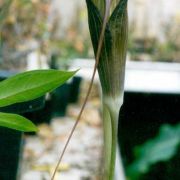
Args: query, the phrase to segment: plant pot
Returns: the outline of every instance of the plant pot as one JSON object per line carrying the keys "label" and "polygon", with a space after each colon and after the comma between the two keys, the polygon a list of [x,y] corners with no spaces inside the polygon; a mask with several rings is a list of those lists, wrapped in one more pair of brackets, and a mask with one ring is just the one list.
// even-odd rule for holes
{"label": "plant pot", "polygon": [[51,93],[52,109],[52,117],[60,117],[65,116],[66,112],[66,109],[69,102],[69,100],[71,88],[70,84],[67,83],[63,84],[63,85],[59,87]]}
{"label": "plant pot", "polygon": [[29,113],[27,112],[31,113],[38,110],[42,109],[45,105],[45,96],[43,96],[34,100],[28,101],[29,102],[18,103],[11,105],[3,107],[0,107],[0,111],[2,112],[15,113],[20,114]]}
{"label": "plant pot", "polygon": [[27,112],[23,115],[26,117],[31,120],[34,124],[39,124],[44,123],[49,124],[51,120],[52,108],[52,101],[50,100],[46,100],[44,103],[44,104],[43,108],[37,109],[35,111],[31,112]]}
{"label": "plant pot", "polygon": [[[6,128],[0,127],[0,146],[1,144],[0,153],[0,179],[3,180],[16,180],[16,178],[18,174],[19,161],[21,157],[21,151],[23,150],[22,141],[22,135],[23,133],[13,130]],[[44,105],[44,97],[42,97],[35,100],[23,103],[17,103],[17,104],[1,108],[0,109],[1,112],[5,112],[23,114],[26,112],[33,113],[33,111],[42,108]]]}
{"label": "plant pot", "polygon": [[[0,127],[0,146],[1,144],[0,153],[0,180],[16,180],[18,173],[19,162],[21,157],[21,152],[23,148],[22,144],[22,135],[23,133],[17,131],[2,127]],[[14,113],[19,114],[23,114],[28,112],[31,113],[36,110],[36,111],[44,107],[45,102],[45,98],[44,96],[34,100],[26,102],[13,104],[5,107],[1,107],[0,110],[1,112]],[[0,81],[4,80],[12,75],[14,75],[14,73],[7,71],[0,71]]]}
{"label": "plant pot", "polygon": [[16,180],[18,169],[19,163],[19,159],[21,155],[22,147],[22,133],[17,131],[1,127],[0,128],[0,142],[1,146],[0,151],[0,179],[3,180]]}
{"label": "plant pot", "polygon": [[[23,133],[17,131],[2,127],[0,127],[0,146],[1,144],[0,153],[0,180],[16,180],[16,178],[18,174],[19,161],[21,157],[21,151],[23,150],[22,141],[22,135]],[[5,112],[22,114],[26,112],[33,113],[33,111],[42,108],[44,105],[44,97],[42,97],[35,100],[23,103],[17,103],[17,104],[1,108],[0,109],[1,112]]]}
{"label": "plant pot", "polygon": [[80,90],[80,86],[82,79],[80,76],[75,76],[75,78],[74,76],[70,85],[70,93],[69,102],[72,103],[76,103],[78,101]]}

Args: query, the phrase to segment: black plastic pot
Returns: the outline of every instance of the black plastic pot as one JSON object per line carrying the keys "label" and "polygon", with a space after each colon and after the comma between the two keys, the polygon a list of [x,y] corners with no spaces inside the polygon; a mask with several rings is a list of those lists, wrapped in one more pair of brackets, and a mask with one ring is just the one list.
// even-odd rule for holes
{"label": "black plastic pot", "polygon": [[16,180],[19,164],[19,160],[21,155],[22,147],[22,133],[21,133],[17,131],[6,128],[4,128],[0,127],[0,167],[0,179],[3,180]]}
{"label": "black plastic pot", "polygon": [[34,100],[28,101],[29,102],[18,103],[11,105],[3,107],[0,107],[0,111],[2,112],[15,113],[20,114],[29,113],[27,112],[31,113],[38,110],[42,109],[45,105],[45,96],[43,96]]}
{"label": "black plastic pot", "polygon": [[64,84],[56,89],[56,90],[53,91],[51,95],[52,107],[52,117],[58,117],[65,116],[66,112],[66,109],[69,102],[70,92],[70,84],[66,83]]}
{"label": "black plastic pot", "polygon": [[65,116],[66,112],[67,105],[70,103],[76,103],[78,100],[80,90],[80,86],[82,79],[81,77],[75,76],[77,77],[73,77],[72,81],[68,83],[66,83],[59,87],[51,93],[51,103],[50,105],[52,109],[52,117],[60,117]]}
{"label": "black plastic pot", "polygon": [[[22,138],[22,133],[17,131],[6,128],[0,127],[0,180],[16,180],[18,172],[19,161],[21,156],[21,152],[23,148],[22,143],[23,145]],[[45,97],[40,97],[40,98],[30,101],[16,104],[0,108],[0,112],[6,112],[10,113],[23,114],[28,112],[31,113],[36,110],[38,110],[44,107],[45,101]],[[10,76],[14,74],[15,73],[4,71],[0,71],[0,80],[3,80]]]}
{"label": "black plastic pot", "polygon": [[[22,133],[17,131],[6,128],[0,127],[0,147],[1,145],[0,152],[0,180],[16,180],[17,174],[18,172],[19,160],[21,156],[21,152],[23,148],[22,143],[23,145],[22,138]],[[5,112],[22,114],[26,112],[33,113],[33,111],[34,111],[43,107],[45,98],[43,97],[42,97],[35,100],[23,103],[20,103],[13,105],[1,108],[0,109],[1,112]]]}
{"label": "black plastic pot", "polygon": [[37,109],[36,110],[32,112],[28,112],[24,113],[24,116],[31,120],[34,124],[39,124],[44,123],[49,124],[51,120],[52,114],[52,101],[50,100],[46,100],[44,103],[44,104],[43,108]]}
{"label": "black plastic pot", "polygon": [[69,102],[72,103],[76,103],[78,100],[80,92],[80,86],[82,79],[80,76],[75,76],[75,78],[74,76],[70,85],[70,93]]}

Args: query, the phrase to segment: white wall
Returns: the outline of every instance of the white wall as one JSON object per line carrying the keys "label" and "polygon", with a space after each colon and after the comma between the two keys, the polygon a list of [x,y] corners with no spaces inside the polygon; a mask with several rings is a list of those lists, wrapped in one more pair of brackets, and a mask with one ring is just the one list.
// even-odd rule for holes
{"label": "white wall", "polygon": [[172,21],[174,21],[174,23],[179,23],[179,27],[180,25],[180,0],[129,0],[129,16],[130,24],[134,26],[135,31],[135,35],[138,37],[156,37],[160,38],[160,40],[164,38],[163,35],[163,27]]}
{"label": "white wall", "polygon": [[[59,24],[59,31],[57,32],[59,37],[67,36],[66,35],[66,33],[69,27],[75,22],[77,22],[76,17],[77,19],[77,12],[80,11],[82,12],[86,7],[85,6],[85,0],[52,0],[52,3],[50,11],[49,22],[51,23],[58,18]],[[84,18],[86,19],[86,15]],[[86,27],[87,29],[87,25],[85,25]]]}
{"label": "white wall", "polygon": [[[136,37],[157,37],[161,40],[164,39],[163,31],[164,25],[168,24],[169,22],[174,21],[174,23],[179,23],[180,26],[180,0],[129,0],[129,4],[128,8],[129,12],[129,17],[130,23],[133,27],[135,29],[135,33]],[[83,8],[86,14],[85,0],[52,0],[52,4],[50,20],[52,21],[54,17],[58,15],[60,24],[59,29],[59,36],[64,36],[68,27],[69,26],[74,22],[76,17],[75,14],[78,10],[83,10]],[[88,29],[87,22],[87,16],[85,16],[83,20],[84,25],[83,28],[85,28],[88,32],[87,27]]]}

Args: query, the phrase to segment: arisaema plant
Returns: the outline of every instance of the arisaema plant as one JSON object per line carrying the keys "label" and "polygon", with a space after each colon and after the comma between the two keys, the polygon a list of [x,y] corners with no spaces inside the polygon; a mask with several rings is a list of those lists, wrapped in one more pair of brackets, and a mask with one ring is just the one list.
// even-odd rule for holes
{"label": "arisaema plant", "polygon": [[69,142],[78,123],[79,122],[89,96],[94,78],[96,69],[98,69],[102,89],[102,100],[104,136],[104,166],[103,171],[102,180],[113,180],[114,178],[115,165],[116,155],[117,137],[118,125],[118,117],[120,108],[123,102],[124,86],[124,80],[125,66],[126,54],[128,21],[127,12],[127,0],[86,0],[88,12],[89,24],[89,28],[91,36],[95,57],[95,64],[93,73],[90,85],[83,105],[76,122],[71,132],[63,150],[51,180],[54,180],[55,175],[66,149]]}
{"label": "arisaema plant", "polygon": [[[104,180],[114,180],[114,174],[116,154],[118,118],[120,108],[123,102],[124,84],[125,61],[126,57],[127,35],[128,20],[127,19],[127,0],[86,0],[89,20],[89,27],[96,61],[91,83],[84,103],[77,120],[70,135],[57,165],[60,163],[69,141],[72,136],[73,132],[79,121],[91,90],[92,84],[96,70],[96,68],[98,69],[102,90],[103,121],[104,127],[104,171],[102,178]],[[34,71],[20,74],[5,81],[0,84],[0,102],[1,106],[4,106],[18,102],[21,102],[33,99],[40,96],[46,92],[52,90],[64,82],[76,72],[64,72],[49,70],[41,71]],[[15,115],[0,113],[0,119],[1,125],[19,130],[26,131],[21,125],[25,125],[25,128],[29,127],[28,131],[33,131],[37,129],[26,119]],[[57,167],[52,178],[54,179]],[[15,125],[11,122],[16,122]]]}
{"label": "arisaema plant", "polygon": [[[121,106],[123,102],[124,86],[124,79],[125,67],[126,53],[128,29],[127,4],[127,0],[86,0],[87,4],[89,21],[89,27],[93,46],[95,55],[97,54],[98,45],[100,37],[103,22],[103,18],[107,8],[110,8],[104,36],[103,41],[102,49],[100,55],[98,67],[97,66],[100,79],[102,90],[103,121],[104,127],[104,171],[103,180],[113,180],[114,176],[116,153],[117,140],[118,122],[119,111]],[[110,7],[106,7],[109,2]]]}

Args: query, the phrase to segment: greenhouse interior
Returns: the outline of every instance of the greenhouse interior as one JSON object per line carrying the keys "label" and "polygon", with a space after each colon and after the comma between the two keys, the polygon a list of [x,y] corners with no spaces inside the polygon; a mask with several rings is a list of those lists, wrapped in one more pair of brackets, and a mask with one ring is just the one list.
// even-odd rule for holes
{"label": "greenhouse interior", "polygon": [[180,32],[180,0],[160,0],[156,1],[148,0],[37,0],[0,0],[0,180],[180,180]]}

